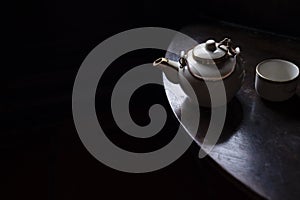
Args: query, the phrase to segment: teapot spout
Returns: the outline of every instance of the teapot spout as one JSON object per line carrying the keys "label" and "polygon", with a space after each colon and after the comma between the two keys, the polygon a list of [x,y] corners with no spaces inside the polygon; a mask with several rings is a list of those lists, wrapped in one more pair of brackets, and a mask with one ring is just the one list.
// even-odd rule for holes
{"label": "teapot spout", "polygon": [[158,68],[163,71],[169,81],[176,84],[179,83],[178,75],[178,71],[180,66],[180,63],[166,58],[161,57],[163,58],[159,58],[153,62],[153,66],[154,66]]}
{"label": "teapot spout", "polygon": [[177,71],[178,71],[179,67],[180,67],[180,63],[175,61],[170,60],[170,59],[165,58],[161,57],[163,58],[159,58],[153,62],[153,66],[155,66],[159,68],[172,68]]}

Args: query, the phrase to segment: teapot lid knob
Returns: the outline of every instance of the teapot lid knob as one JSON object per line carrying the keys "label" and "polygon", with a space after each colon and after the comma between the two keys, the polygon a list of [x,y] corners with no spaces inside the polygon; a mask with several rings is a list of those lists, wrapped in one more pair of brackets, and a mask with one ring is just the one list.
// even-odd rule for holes
{"label": "teapot lid knob", "polygon": [[225,51],[220,48],[219,49],[219,44],[214,41],[213,39],[209,39],[204,43],[199,44],[193,48],[193,58],[199,62],[206,64],[212,63],[213,64],[220,61],[225,61],[223,60],[227,59],[227,51]]}
{"label": "teapot lid knob", "polygon": [[209,51],[213,52],[217,49],[216,44],[216,42],[214,40],[210,39],[211,40],[207,40],[205,44],[205,48]]}

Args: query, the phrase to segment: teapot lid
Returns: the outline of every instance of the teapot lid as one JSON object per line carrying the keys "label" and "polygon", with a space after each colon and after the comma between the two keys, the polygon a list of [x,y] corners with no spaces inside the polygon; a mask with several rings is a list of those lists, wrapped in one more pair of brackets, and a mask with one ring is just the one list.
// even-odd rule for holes
{"label": "teapot lid", "polygon": [[204,64],[214,64],[223,61],[227,58],[227,52],[228,50],[226,46],[224,45],[223,44],[221,48],[221,44],[216,43],[214,40],[210,39],[211,40],[208,40],[204,43],[199,44],[193,48],[192,53],[193,51],[193,57],[195,60]]}
{"label": "teapot lid", "polygon": [[[204,43],[200,44],[196,46],[185,54],[184,52],[181,52],[181,57],[179,61],[181,66],[187,66],[188,69],[193,76],[199,79],[210,80],[218,80],[223,79],[231,75],[235,68],[236,62],[236,55],[238,55],[240,51],[237,46],[234,50],[230,39],[226,38],[217,44],[214,40],[209,40]],[[211,66],[216,66],[216,68]]]}

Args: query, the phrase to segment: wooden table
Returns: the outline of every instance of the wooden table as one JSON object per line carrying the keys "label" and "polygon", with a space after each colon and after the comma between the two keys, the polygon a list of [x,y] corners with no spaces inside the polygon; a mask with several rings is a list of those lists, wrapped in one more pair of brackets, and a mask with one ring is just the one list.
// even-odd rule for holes
{"label": "wooden table", "polygon": [[[191,36],[199,42],[203,42],[210,38],[213,38],[218,41],[226,37],[230,37],[234,43],[241,47],[242,55],[245,60],[246,76],[244,84],[234,99],[228,105],[227,116],[224,129],[217,144],[209,155],[216,163],[233,177],[252,190],[263,197],[270,199],[300,199],[300,87],[298,87],[296,95],[291,99],[285,102],[277,103],[268,102],[257,96],[254,87],[255,68],[258,63],[265,59],[272,58],[279,58],[289,60],[300,66],[300,41],[294,38],[289,38],[239,27],[224,23],[217,24],[209,24],[185,27],[181,31]],[[164,82],[167,95],[170,105],[180,120],[180,109],[183,107],[185,95],[179,85],[173,85],[164,77]],[[191,48],[185,41],[174,41],[168,49],[177,52]],[[206,109],[201,109],[201,118],[199,133],[208,126],[210,116]],[[167,53],[167,57],[173,59],[178,59],[173,54]],[[200,141],[199,136],[195,137]]]}

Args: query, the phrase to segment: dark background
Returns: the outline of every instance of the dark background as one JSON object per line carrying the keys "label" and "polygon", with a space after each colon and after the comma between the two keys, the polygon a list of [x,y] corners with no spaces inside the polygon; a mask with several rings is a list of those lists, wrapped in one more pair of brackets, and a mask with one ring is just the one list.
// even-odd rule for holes
{"label": "dark background", "polygon": [[[147,26],[159,26],[178,30],[189,24],[213,23],[220,20],[292,37],[300,37],[299,14],[299,7],[296,0],[252,1],[229,0],[181,1],[139,1],[135,2],[110,0],[111,1],[48,1],[34,1],[10,2],[3,6],[3,21],[4,43],[8,45],[2,47],[5,51],[2,77],[4,88],[1,99],[2,128],[0,142],[2,194],[12,199],[29,197],[39,199],[87,199],[126,198],[139,199],[170,198],[176,199],[191,198],[231,198],[235,199],[255,197],[253,194],[231,179],[208,159],[198,160],[197,155],[199,148],[195,144],[177,161],[168,167],[156,172],[145,174],[129,174],[116,171],[105,166],[97,161],[87,152],[77,136],[72,119],[71,102],[72,87],[79,66],[90,51],[103,40],[119,32],[132,28]],[[166,129],[175,130],[178,125],[164,99],[171,120]],[[149,62],[161,52],[156,52],[138,62]],[[103,83],[103,89],[109,91],[112,85]],[[128,56],[127,61],[132,61],[132,57]],[[110,132],[116,131],[113,127]],[[162,88],[154,90],[162,91]]]}

